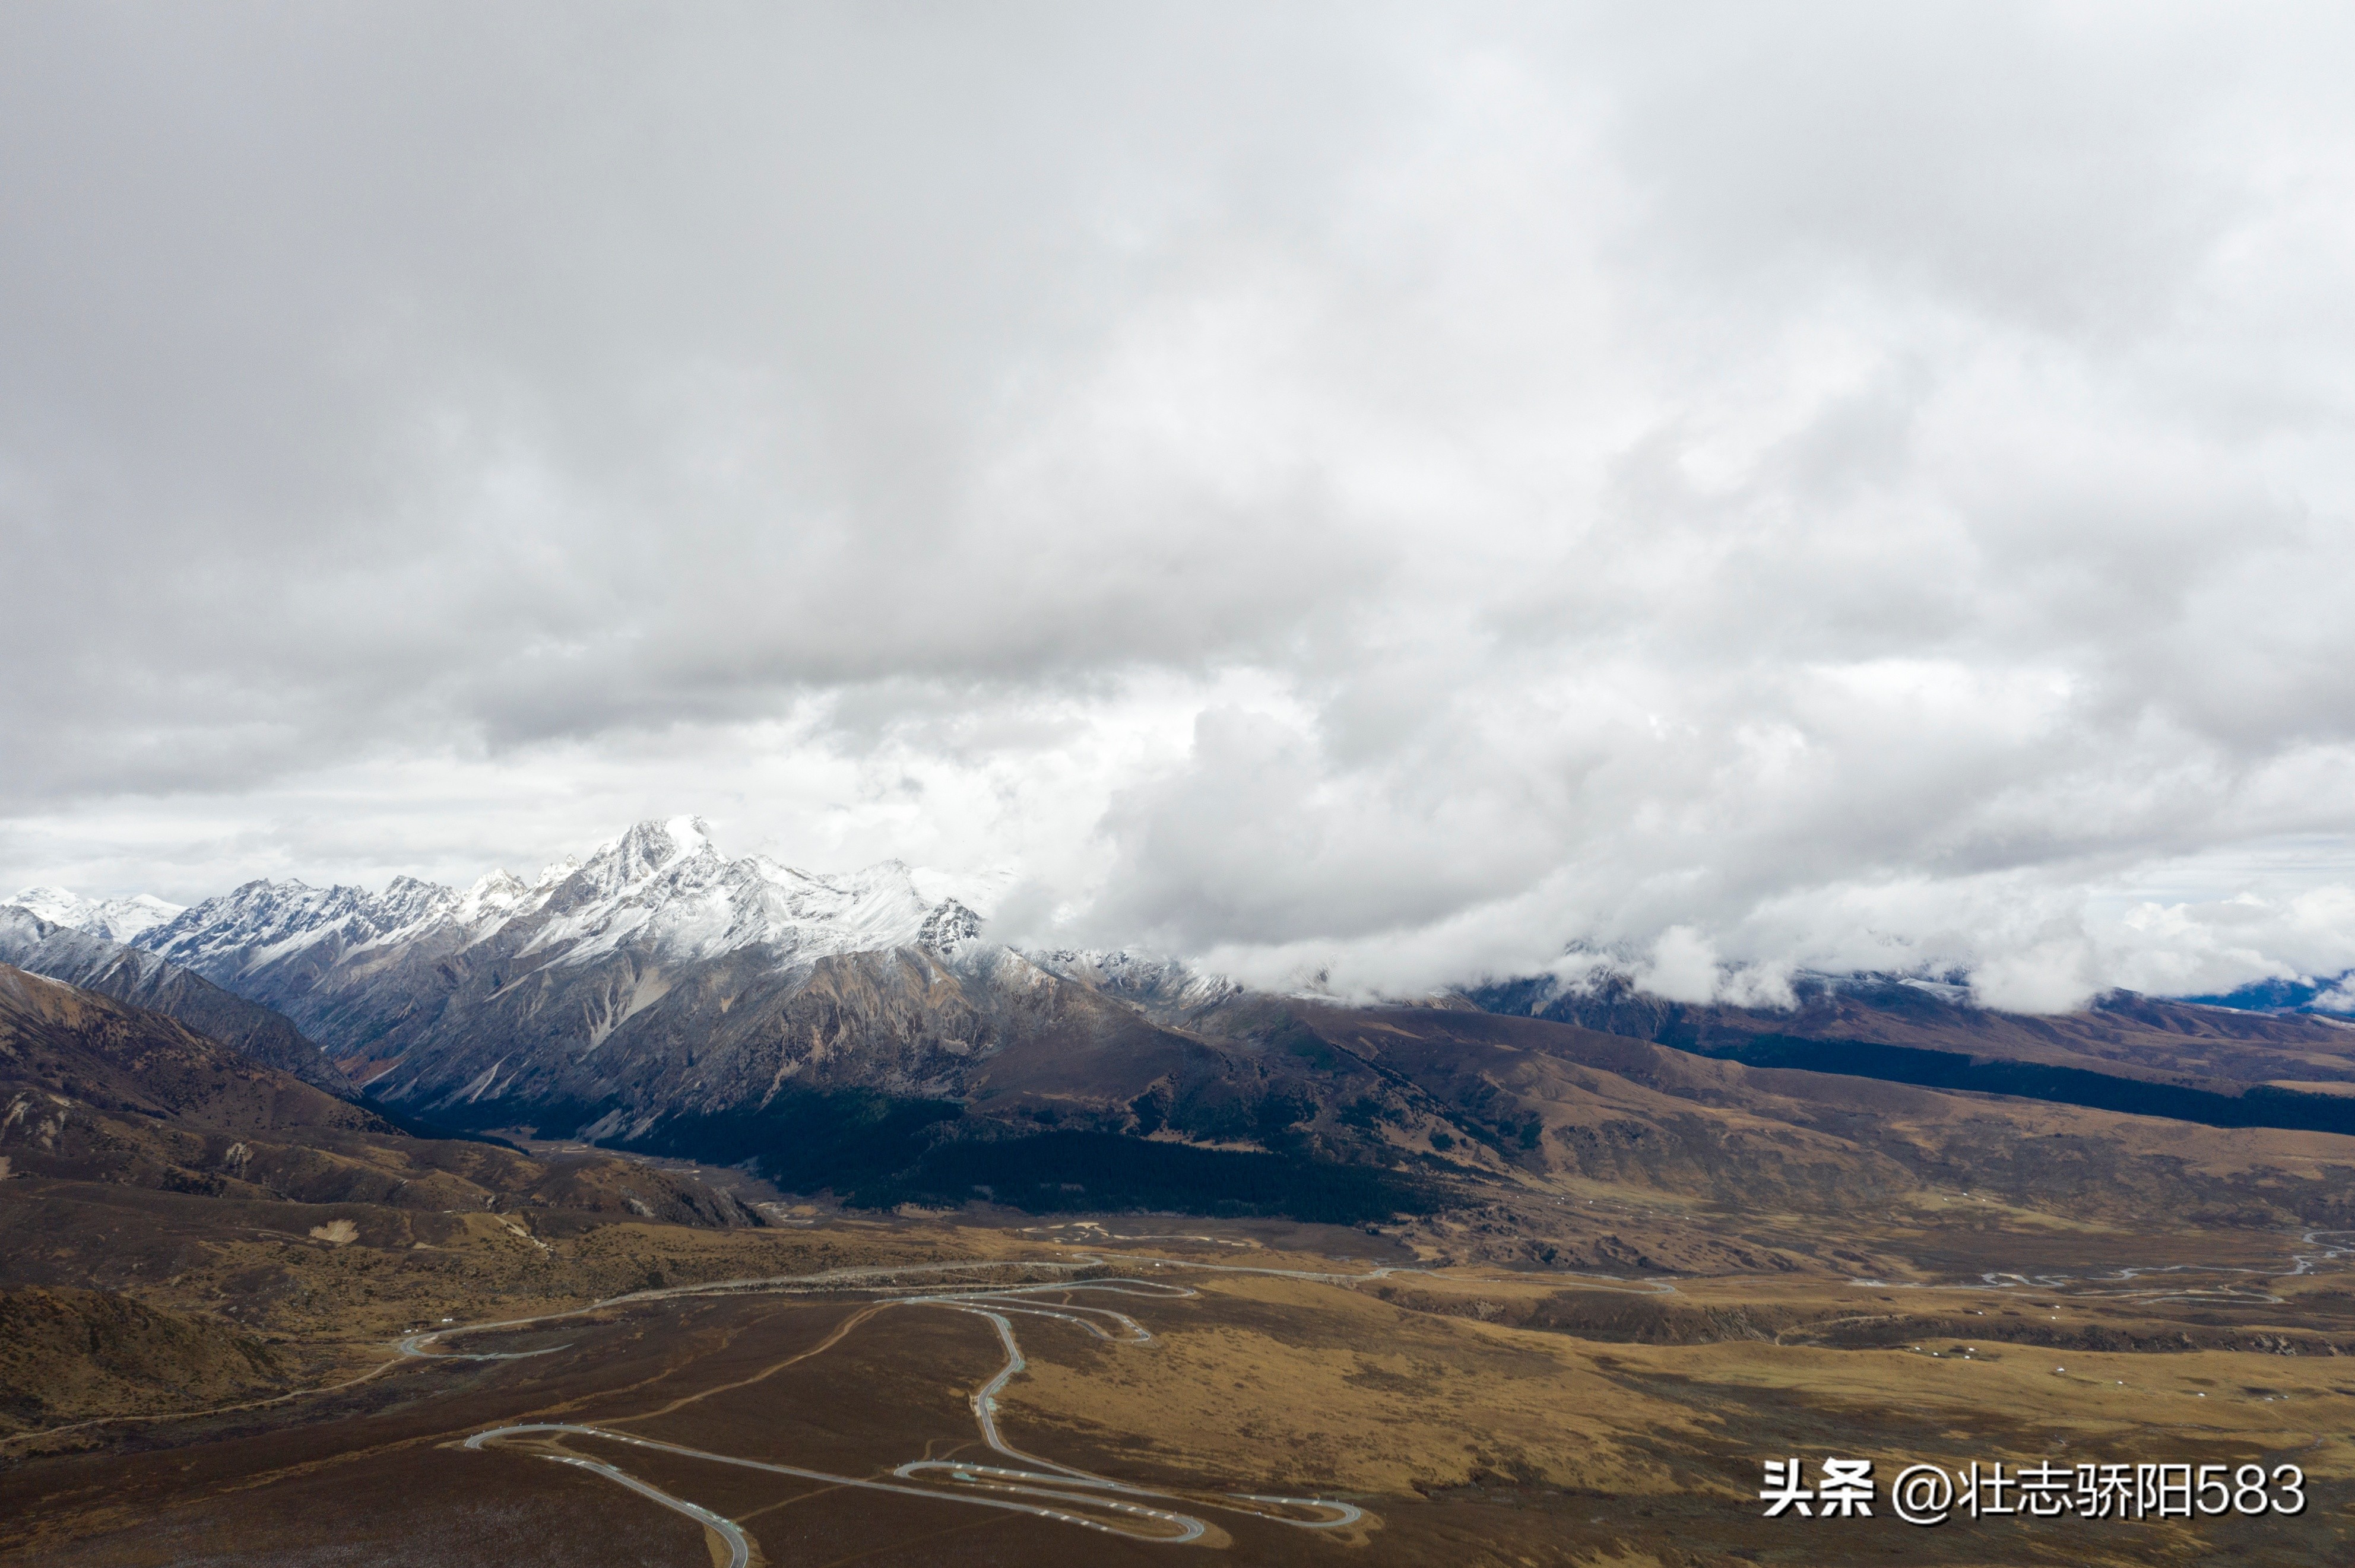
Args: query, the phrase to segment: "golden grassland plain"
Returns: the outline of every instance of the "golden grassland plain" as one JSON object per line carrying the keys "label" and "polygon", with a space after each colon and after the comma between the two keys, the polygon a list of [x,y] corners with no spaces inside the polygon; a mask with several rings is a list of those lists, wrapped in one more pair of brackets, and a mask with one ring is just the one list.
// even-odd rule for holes
{"label": "golden grassland plain", "polygon": [[[998,1259],[992,1281],[1143,1277],[1192,1292],[1124,1304],[1153,1338],[1112,1343],[1048,1320],[1019,1327],[1028,1367],[997,1398],[1006,1428],[1028,1451],[1173,1492],[1313,1494],[1353,1499],[1372,1518],[1343,1539],[1234,1522],[1220,1536],[1241,1561],[1549,1563],[2336,1562],[2355,1533],[2355,1299],[2334,1248],[2296,1234],[2140,1230],[2019,1212],[1955,1191],[1862,1214],[1751,1219],[1741,1240],[1779,1258],[1764,1273],[1602,1276],[1482,1262],[1477,1215],[1385,1234],[1270,1223],[1116,1218],[1053,1224],[811,1215],[789,1230],[747,1231],[476,1214],[382,1217],[349,1242],[298,1233],[210,1235],[139,1292],[156,1311],[245,1335],[276,1360],[276,1382],[223,1402],[229,1414],[154,1419],[164,1396],[78,1383],[0,1450],[0,1552],[55,1563],[438,1561],[700,1562],[706,1547],[685,1520],[578,1468],[453,1445],[503,1421],[640,1422],[668,1442],[837,1473],[880,1474],[906,1459],[974,1452],[968,1397],[1002,1362],[999,1345],[973,1318],[878,1307],[886,1287],[695,1296],[709,1282]],[[2177,1521],[1959,1521],[1928,1531],[1889,1520],[1764,1520],[1756,1494],[1764,1457],[1870,1457],[1882,1478],[1912,1461],[2297,1463],[2310,1478],[2305,1516]],[[1184,1551],[957,1505],[779,1483],[686,1459],[620,1457],[634,1474],[740,1520],[767,1562],[1118,1562]],[[634,1292],[635,1298],[558,1323],[464,1336],[464,1349],[547,1351],[521,1361],[438,1363],[398,1357],[391,1341],[414,1330],[533,1316]],[[1604,1226],[1639,1248],[1709,1216],[1571,1195],[1561,1225]],[[351,1558],[272,1521],[330,1505]],[[1886,1272],[1862,1276],[1801,1256],[1851,1241]]]}

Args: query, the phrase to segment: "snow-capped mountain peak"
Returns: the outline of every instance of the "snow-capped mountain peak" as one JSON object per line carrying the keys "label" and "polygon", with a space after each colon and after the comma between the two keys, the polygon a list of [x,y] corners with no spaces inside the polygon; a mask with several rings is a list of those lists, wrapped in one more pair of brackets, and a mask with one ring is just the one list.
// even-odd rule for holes
{"label": "snow-capped mountain peak", "polygon": [[675,959],[707,959],[751,947],[767,949],[782,968],[839,953],[876,950],[916,943],[933,905],[922,897],[906,865],[889,860],[844,875],[807,872],[757,855],[731,861],[721,856],[699,818],[640,823],[594,852],[577,872],[555,887],[545,904],[549,917],[525,950],[549,954],[555,962],[585,963],[624,947]]}
{"label": "snow-capped mountain peak", "polygon": [[125,943],[180,914],[182,907],[146,895],[107,900],[85,900],[64,889],[52,886],[35,886],[22,889],[5,901],[7,905],[22,907],[51,924]]}
{"label": "snow-capped mountain peak", "polygon": [[296,881],[251,883],[185,911],[137,944],[221,978],[272,965],[315,948],[327,964],[360,949],[406,949],[421,942],[454,953],[494,940],[535,963],[586,964],[624,949],[667,965],[757,948],[783,969],[840,954],[963,942],[977,936],[994,880],[920,874],[896,859],[840,874],[807,872],[757,855],[730,861],[721,854],[704,819],[683,816],[639,822],[580,860],[559,859],[530,884],[505,869],[487,874],[463,892],[410,876],[396,877],[380,894],[353,887],[313,888]]}
{"label": "snow-capped mountain peak", "polygon": [[535,888],[515,874],[500,869],[485,874],[461,895],[453,909],[453,918],[472,928],[486,920],[503,920],[520,910],[531,898]]}
{"label": "snow-capped mountain peak", "polygon": [[602,893],[609,894],[648,881],[688,862],[708,858],[716,863],[719,859],[708,824],[699,817],[687,816],[662,821],[641,821],[618,837],[599,846],[577,871]]}

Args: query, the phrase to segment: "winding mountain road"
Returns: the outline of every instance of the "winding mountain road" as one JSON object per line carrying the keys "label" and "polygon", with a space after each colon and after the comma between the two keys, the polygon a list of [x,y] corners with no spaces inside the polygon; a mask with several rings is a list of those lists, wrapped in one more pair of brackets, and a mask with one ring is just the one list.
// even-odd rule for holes
{"label": "winding mountain road", "polygon": [[[1112,1307],[1035,1298],[1049,1292],[1066,1298],[1083,1291],[1166,1300],[1195,1296],[1191,1288],[1166,1281],[1115,1277],[889,1297],[875,1307],[929,1307],[975,1315],[991,1323],[1006,1353],[1005,1363],[970,1398],[982,1441],[1008,1465],[926,1458],[902,1464],[884,1477],[853,1476],[704,1450],[593,1425],[524,1422],[473,1434],[464,1446],[474,1450],[514,1444],[539,1457],[596,1473],[712,1530],[730,1552],[730,1568],[748,1568],[751,1549],[740,1526],[700,1505],[671,1494],[613,1465],[563,1449],[559,1438],[589,1439],[837,1486],[945,1500],[1016,1512],[1144,1542],[1176,1545],[1201,1540],[1209,1531],[1204,1519],[1170,1505],[1221,1510],[1300,1528],[1343,1529],[1367,1517],[1355,1504],[1327,1499],[1260,1494],[1178,1495],[1108,1478],[1023,1451],[1007,1441],[997,1422],[996,1396],[1028,1366],[1013,1327],[1015,1317],[1042,1318],[1071,1326],[1111,1343],[1143,1344],[1154,1337],[1136,1319]],[[418,1334],[400,1341],[404,1354],[428,1355],[421,1344],[440,1336]]]}

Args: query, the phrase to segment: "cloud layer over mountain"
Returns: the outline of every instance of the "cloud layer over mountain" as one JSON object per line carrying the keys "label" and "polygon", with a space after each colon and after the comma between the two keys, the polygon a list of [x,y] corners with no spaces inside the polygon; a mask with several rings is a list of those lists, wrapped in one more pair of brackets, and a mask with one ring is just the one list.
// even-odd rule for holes
{"label": "cloud layer over mountain", "polygon": [[2107,983],[2179,991],[2355,965],[2355,23],[2326,6],[2166,15],[2122,6],[1472,8],[800,7],[791,12],[409,5],[287,12],[20,9],[0,26],[0,518],[15,589],[0,624],[0,882],[191,900],[256,874],[467,881],[492,863],[535,864],[642,817],[702,810],[737,847],[827,868],[883,858],[1019,871],[1000,935],[1167,948],[1255,977],[1398,988],[1615,951],[1669,993],[1771,996],[1790,967],[1969,967],[1993,1001],[2056,1007]]}

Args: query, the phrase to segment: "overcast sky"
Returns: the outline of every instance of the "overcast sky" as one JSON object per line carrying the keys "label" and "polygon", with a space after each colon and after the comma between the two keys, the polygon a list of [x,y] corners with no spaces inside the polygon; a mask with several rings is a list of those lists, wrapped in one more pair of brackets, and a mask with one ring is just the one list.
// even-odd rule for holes
{"label": "overcast sky", "polygon": [[882,858],[1018,874],[1001,935],[1177,951],[1255,979],[1400,991],[1608,951],[1672,995],[1771,996],[1792,968],[1971,969],[1990,1001],[2058,1008],[2111,983],[2179,992],[2355,963],[2355,15],[2342,6],[1694,6],[431,5],[15,6],[0,13],[1,882],[193,899],[260,874],[363,882],[530,868],[645,817],[701,811],[726,848],[837,870]]}

